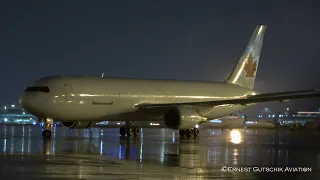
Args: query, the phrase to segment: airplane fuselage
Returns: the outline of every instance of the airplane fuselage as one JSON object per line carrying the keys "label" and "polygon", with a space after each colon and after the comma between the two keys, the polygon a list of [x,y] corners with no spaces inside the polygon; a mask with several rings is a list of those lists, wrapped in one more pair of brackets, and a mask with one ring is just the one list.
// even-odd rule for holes
{"label": "airplane fuselage", "polygon": [[[220,118],[242,110],[256,103],[275,101],[284,101],[292,99],[315,97],[320,96],[317,90],[307,90],[291,92],[284,92],[259,94],[253,91],[266,27],[265,25],[258,25],[255,30],[241,56],[229,77],[223,82],[216,83],[212,82],[200,82],[188,81],[111,78],[78,76],[56,76],[44,78],[36,81],[32,86],[28,86],[20,101],[23,108],[30,113],[40,118],[44,123],[42,134],[43,137],[51,137],[51,131],[53,127],[53,120],[60,121],[65,127],[73,129],[90,128],[95,122],[104,121],[125,121],[125,125],[119,128],[119,132],[121,136],[137,136],[140,132],[139,127],[134,127],[131,122],[138,121],[163,121],[167,128],[178,129],[180,136],[197,136],[199,133],[198,125],[212,119]],[[296,94],[299,93],[313,92],[313,94]]]}
{"label": "airplane fuselage", "polygon": [[[252,90],[234,84],[224,83],[201,82],[164,80],[129,79],[121,78],[85,77],[73,77],[55,76],[53,77],[43,78],[35,82],[32,87],[47,87],[50,92],[26,91],[21,98],[21,102],[25,110],[36,116],[45,118],[49,117],[55,120],[66,121],[102,121],[106,120],[111,121],[134,120],[140,121],[147,120],[157,120],[162,114],[162,112],[142,113],[133,113],[137,110],[134,105],[143,104],[194,102],[243,98],[249,95],[258,94]],[[211,106],[193,107],[200,115],[209,119],[222,117],[243,109],[249,106],[235,105],[224,105],[222,106]]]}

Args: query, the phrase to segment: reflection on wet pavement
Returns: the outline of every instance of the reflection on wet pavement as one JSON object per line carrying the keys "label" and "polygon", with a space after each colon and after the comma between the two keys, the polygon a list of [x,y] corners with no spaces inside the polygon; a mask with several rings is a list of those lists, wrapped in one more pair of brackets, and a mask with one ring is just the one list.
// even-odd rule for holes
{"label": "reflection on wet pavement", "polygon": [[[320,166],[320,132],[314,131],[260,130],[239,129],[231,130],[201,130],[199,137],[185,138],[180,138],[176,131],[165,129],[142,129],[140,137],[120,137],[117,129],[107,129],[96,128],[81,130],[68,130],[62,127],[56,127],[53,133],[55,138],[44,140],[41,136],[40,126],[15,126],[1,125],[0,136],[0,179],[110,179],[212,179],[216,178],[239,179],[297,178],[318,179],[319,175],[318,170]],[[312,167],[312,173],[265,173],[221,172],[222,166],[235,167],[245,167],[249,166],[270,167]]]}

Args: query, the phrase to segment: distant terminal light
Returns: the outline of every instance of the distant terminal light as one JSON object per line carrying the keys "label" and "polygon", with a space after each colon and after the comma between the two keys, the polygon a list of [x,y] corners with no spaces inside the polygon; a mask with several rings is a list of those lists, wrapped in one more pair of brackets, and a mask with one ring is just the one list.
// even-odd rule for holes
{"label": "distant terminal light", "polygon": [[215,123],[222,123],[222,120],[216,119],[212,120],[210,120],[210,122]]}
{"label": "distant terminal light", "polygon": [[14,104],[9,104],[11,105],[4,106],[4,111],[3,109],[0,113],[0,123],[21,124],[34,124],[35,121],[36,123],[37,118],[31,114],[28,114],[28,113],[24,111],[24,109]]}
{"label": "distant terminal light", "polygon": [[245,124],[257,124],[257,121],[246,121]]}
{"label": "distant terminal light", "polygon": [[300,111],[302,112],[296,112],[299,114],[320,114],[320,112],[306,112]]}

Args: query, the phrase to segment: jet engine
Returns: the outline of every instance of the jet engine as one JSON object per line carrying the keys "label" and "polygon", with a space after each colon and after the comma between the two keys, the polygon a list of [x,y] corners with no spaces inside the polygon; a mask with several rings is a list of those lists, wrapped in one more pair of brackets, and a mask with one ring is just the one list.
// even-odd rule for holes
{"label": "jet engine", "polygon": [[171,108],[166,111],[163,117],[164,122],[166,126],[172,129],[181,129],[179,130],[194,128],[196,125],[206,121],[207,119],[198,114],[194,109],[186,107],[173,107],[175,108]]}
{"label": "jet engine", "polygon": [[65,127],[69,128],[70,129],[85,129],[90,127],[92,123],[91,121],[61,121],[61,124]]}

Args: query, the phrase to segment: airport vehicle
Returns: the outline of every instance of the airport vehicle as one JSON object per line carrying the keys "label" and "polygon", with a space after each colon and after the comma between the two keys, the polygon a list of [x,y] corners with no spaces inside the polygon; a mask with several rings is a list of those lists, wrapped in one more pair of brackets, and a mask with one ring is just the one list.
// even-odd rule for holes
{"label": "airport vehicle", "polygon": [[255,82],[258,65],[266,27],[265,25],[258,25],[255,30],[243,53],[230,76],[225,82],[204,82],[165,80],[136,79],[77,76],[56,76],[46,77],[35,81],[33,85],[27,87],[20,100],[21,106],[28,112],[43,120],[45,125],[42,133],[43,137],[51,137],[51,131],[53,120],[60,121],[66,128],[88,128],[94,123],[101,121],[124,121],[126,126],[120,127],[120,135],[139,135],[139,128],[131,126],[132,121],[163,121],[168,128],[179,130],[180,136],[197,136],[199,131],[196,126],[209,120],[223,117],[244,109],[256,103],[272,101],[285,101],[291,99],[319,97],[320,93],[318,90],[310,90],[283,92],[260,94],[253,90]]}

